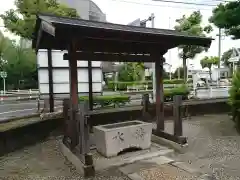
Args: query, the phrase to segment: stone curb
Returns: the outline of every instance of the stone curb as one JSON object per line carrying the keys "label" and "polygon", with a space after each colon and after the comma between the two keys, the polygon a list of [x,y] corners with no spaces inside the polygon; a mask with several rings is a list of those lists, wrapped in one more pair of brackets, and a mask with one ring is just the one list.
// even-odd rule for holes
{"label": "stone curb", "polygon": [[165,150],[163,150],[155,152],[148,153],[143,155],[140,155],[136,157],[132,158],[128,158],[123,161],[119,162],[120,163],[111,164],[111,167],[115,167],[122,166],[135,163],[135,162],[148,159],[160,156],[165,156],[174,152],[173,150],[169,149]]}
{"label": "stone curb", "polygon": [[151,136],[151,141],[157,144],[163,145],[169,147],[173,149],[177,152],[181,154],[182,154],[186,152],[188,148],[188,144],[182,145],[176,143],[165,139],[154,135]]}
{"label": "stone curb", "polygon": [[178,168],[183,170],[191,174],[193,174],[197,176],[199,176],[203,175],[203,173],[199,168],[193,167],[193,165],[188,164],[184,162],[173,162],[169,164],[171,165]]}
{"label": "stone curb", "polygon": [[15,117],[10,118],[1,120],[0,123],[1,124],[8,123],[14,121],[20,120],[23,119],[27,119],[36,117],[40,117],[40,113],[34,113],[32,114],[23,116]]}

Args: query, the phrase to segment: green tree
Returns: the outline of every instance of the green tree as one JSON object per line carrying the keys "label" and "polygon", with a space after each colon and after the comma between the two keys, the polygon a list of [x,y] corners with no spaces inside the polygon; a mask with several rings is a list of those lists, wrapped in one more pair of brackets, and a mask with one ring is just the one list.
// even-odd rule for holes
{"label": "green tree", "polygon": [[5,58],[5,54],[9,47],[10,47],[11,43],[10,39],[9,39],[3,35],[1,31],[0,32],[0,70],[4,70],[4,66],[5,67],[7,62]]}
{"label": "green tree", "polygon": [[212,79],[212,66],[214,65],[218,65],[219,61],[219,57],[209,57],[205,56],[200,62],[200,63],[202,67],[203,68],[207,67],[209,70],[209,74],[211,81]]}
{"label": "green tree", "polygon": [[184,74],[184,70],[183,67],[178,67],[175,71],[173,75],[175,79],[176,78],[177,79],[178,78],[183,79]]}
{"label": "green tree", "polygon": [[[188,17],[185,16],[185,15],[181,18],[176,20],[177,24],[174,29],[180,32],[185,32],[189,34],[190,35],[202,36],[204,37],[213,30],[211,26],[209,25],[205,27],[203,27],[201,26],[202,20],[202,16],[200,12],[201,11],[195,11]],[[199,46],[186,45],[182,45],[178,47],[180,50],[179,57],[183,59],[184,79],[186,83],[187,77],[187,68],[186,63],[187,59],[192,59],[198,54],[202,52],[207,50],[206,48]]]}
{"label": "green tree", "polygon": [[121,67],[119,71],[118,80],[121,81],[126,81],[130,82],[134,81],[138,81],[142,80],[142,78],[144,71],[144,67],[143,63],[125,63],[124,66]]}
{"label": "green tree", "polygon": [[240,37],[240,2],[239,0],[237,1],[233,1],[226,3],[221,3],[212,11],[212,15],[209,19],[209,21],[219,28],[220,28],[224,29],[226,34],[229,35],[231,35],[233,39],[239,39]]}
{"label": "green tree", "polygon": [[229,102],[232,108],[232,117],[233,121],[235,121],[238,132],[240,129],[240,116],[239,112],[240,106],[240,72],[239,70],[235,72],[233,76],[231,90],[230,88],[229,95]]}
{"label": "green tree", "polygon": [[221,60],[225,66],[229,67],[229,66],[231,63],[230,64],[229,60],[231,57],[232,53],[232,49],[228,49],[230,50],[225,51],[222,56],[221,59]]}
{"label": "green tree", "polygon": [[64,5],[58,3],[57,0],[15,0],[16,11],[15,9],[11,9],[7,11],[0,16],[3,20],[6,28],[13,33],[27,39],[32,39],[32,34],[35,26],[36,16],[39,13],[51,13],[57,15],[71,17],[78,17],[77,11],[75,9],[67,7]]}

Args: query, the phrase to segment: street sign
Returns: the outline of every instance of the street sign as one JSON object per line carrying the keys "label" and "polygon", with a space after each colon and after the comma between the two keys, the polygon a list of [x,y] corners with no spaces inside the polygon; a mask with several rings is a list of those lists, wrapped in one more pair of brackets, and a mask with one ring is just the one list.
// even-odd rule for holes
{"label": "street sign", "polygon": [[3,71],[1,71],[0,74],[1,78],[6,78],[7,76],[7,72]]}
{"label": "street sign", "polygon": [[7,72],[3,71],[2,72],[1,70],[0,75],[3,80],[3,85],[4,91],[3,91],[5,95],[6,89],[5,91],[6,85],[5,84],[5,80],[7,76]]}

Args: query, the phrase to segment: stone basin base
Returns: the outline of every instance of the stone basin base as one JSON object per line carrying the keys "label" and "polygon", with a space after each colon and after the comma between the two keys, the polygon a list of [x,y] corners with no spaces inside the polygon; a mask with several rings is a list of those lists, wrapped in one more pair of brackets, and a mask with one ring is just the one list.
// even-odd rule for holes
{"label": "stone basin base", "polygon": [[126,121],[128,122],[124,122],[104,125],[96,126],[93,128],[96,145],[97,151],[103,155],[103,156],[108,157],[116,156],[121,152],[129,148],[136,148],[145,149],[150,148],[151,142],[152,127],[152,123],[148,123],[140,121]]}

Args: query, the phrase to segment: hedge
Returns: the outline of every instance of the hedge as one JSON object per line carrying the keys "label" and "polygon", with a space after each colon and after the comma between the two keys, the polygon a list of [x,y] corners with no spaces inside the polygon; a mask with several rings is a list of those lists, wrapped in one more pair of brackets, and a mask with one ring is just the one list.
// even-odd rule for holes
{"label": "hedge", "polygon": [[[123,82],[117,81],[119,82],[109,81],[107,85],[108,89],[115,90],[115,85],[117,86],[117,90],[127,90],[127,87],[130,86],[142,86],[143,89],[147,84],[148,88],[148,89],[152,89],[152,81],[146,81],[130,82]],[[184,84],[184,80],[182,79],[173,79],[171,80],[164,80],[163,83],[166,84]]]}
{"label": "hedge", "polygon": [[173,100],[173,96],[178,95],[182,95],[184,100],[188,99],[188,96],[190,92],[187,86],[183,85],[182,86],[175,88],[167,90],[169,89],[165,89],[164,92],[164,100],[167,101],[171,101]]}
{"label": "hedge", "polygon": [[[118,106],[122,106],[130,102],[130,96],[126,95],[113,95],[109,96],[95,96],[93,97],[94,105],[97,106],[103,107],[110,106],[114,106],[114,107]],[[185,86],[180,86],[182,87],[175,88],[168,90],[164,90],[164,101],[171,101],[173,100],[173,96],[178,95],[182,95],[183,97],[183,99],[187,99],[189,94],[189,91],[187,87]],[[79,101],[88,101],[88,96],[80,96],[79,99]]]}
{"label": "hedge", "polygon": [[[109,96],[94,96],[93,98],[93,102],[95,106],[99,106],[104,107],[112,105],[115,107],[115,106],[119,106],[124,105],[129,102],[130,102],[130,96],[124,95],[113,95]],[[79,101],[88,101],[89,97],[87,96],[80,96],[79,99]]]}

